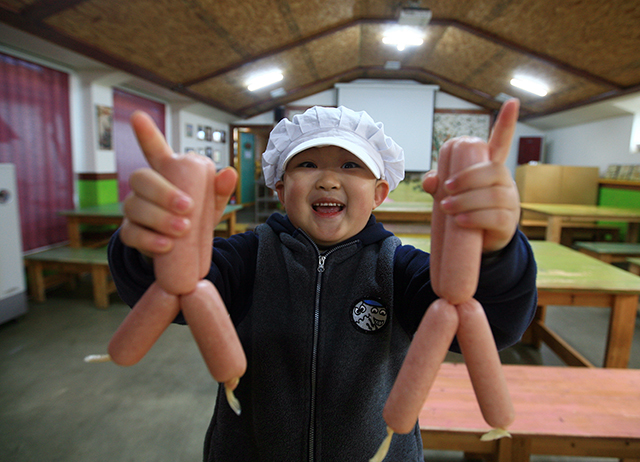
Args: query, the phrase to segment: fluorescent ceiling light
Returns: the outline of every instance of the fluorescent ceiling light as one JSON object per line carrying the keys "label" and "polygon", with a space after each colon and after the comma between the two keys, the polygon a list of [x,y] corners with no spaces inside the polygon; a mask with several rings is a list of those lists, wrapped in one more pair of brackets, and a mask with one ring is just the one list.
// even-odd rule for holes
{"label": "fluorescent ceiling light", "polygon": [[400,29],[396,29],[386,32],[382,39],[382,43],[396,46],[399,51],[403,50],[408,46],[417,46],[422,45],[424,41],[423,34],[411,28],[404,28]]}
{"label": "fluorescent ceiling light", "polygon": [[513,78],[510,82],[512,86],[519,88],[536,95],[542,97],[548,95],[548,88],[544,85],[538,82],[536,82],[523,78],[517,77],[519,78]]}
{"label": "fluorescent ceiling light", "polygon": [[283,80],[283,75],[279,70],[274,72],[260,75],[253,78],[247,82],[247,87],[249,91],[254,91],[260,89],[280,81]]}

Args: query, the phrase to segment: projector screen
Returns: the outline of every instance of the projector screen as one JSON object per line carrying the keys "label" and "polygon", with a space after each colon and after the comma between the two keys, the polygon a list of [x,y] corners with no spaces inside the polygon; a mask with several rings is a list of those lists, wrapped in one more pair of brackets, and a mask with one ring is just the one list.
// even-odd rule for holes
{"label": "projector screen", "polygon": [[432,134],[435,94],[439,87],[431,85],[424,85],[416,83],[363,83],[358,82],[347,84],[336,84],[338,105],[345,106],[356,111],[364,110],[377,122],[383,122],[385,134],[389,136],[405,150],[405,170],[409,172],[422,172],[430,170],[430,164],[432,141]]}

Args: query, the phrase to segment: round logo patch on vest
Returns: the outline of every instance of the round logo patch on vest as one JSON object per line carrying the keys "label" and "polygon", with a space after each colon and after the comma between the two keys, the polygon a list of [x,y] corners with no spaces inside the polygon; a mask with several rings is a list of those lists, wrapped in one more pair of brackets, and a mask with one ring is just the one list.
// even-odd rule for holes
{"label": "round logo patch on vest", "polygon": [[373,333],[383,328],[386,324],[388,317],[388,311],[386,307],[376,300],[366,299],[357,302],[352,310],[352,320],[358,329],[368,333]]}

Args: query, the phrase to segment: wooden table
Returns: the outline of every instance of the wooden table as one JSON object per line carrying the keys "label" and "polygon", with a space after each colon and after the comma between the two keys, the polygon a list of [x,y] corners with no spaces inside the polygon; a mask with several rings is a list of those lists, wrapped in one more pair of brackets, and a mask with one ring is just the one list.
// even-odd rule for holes
{"label": "wooden table", "polygon": [[626,259],[629,264],[629,271],[633,273],[633,274],[640,275],[640,258],[631,257]]}
{"label": "wooden table", "polygon": [[[604,362],[604,367],[613,368],[626,368],[628,364],[634,331],[640,290],[640,277],[564,246],[549,241],[530,241],[538,267],[537,283],[538,293],[538,307],[535,318],[524,337],[523,342],[539,346],[543,342],[570,366],[594,367],[588,360],[545,324],[546,305],[575,306],[590,306],[610,308],[609,327]],[[431,241],[427,238],[401,238],[402,242],[429,251]]]}
{"label": "wooden table", "polygon": [[429,201],[417,202],[413,202],[385,201],[377,208],[372,212],[378,222],[413,222],[430,223],[432,215],[433,202]]}
{"label": "wooden table", "polygon": [[616,221],[628,223],[627,242],[637,242],[640,228],[640,209],[628,209],[605,206],[587,205],[561,204],[521,203],[521,210],[535,212],[541,215],[547,220],[546,233],[546,240],[559,243],[561,239],[562,229],[565,224],[575,224],[576,222],[609,221]]}
{"label": "wooden table", "polygon": [[[83,246],[82,242],[81,225],[120,225],[123,218],[122,206],[120,202],[89,207],[84,207],[71,210],[65,210],[58,212],[62,215],[66,217],[70,244],[70,247],[79,248]],[[227,235],[235,234],[236,216],[236,212],[242,209],[242,205],[227,205],[220,222],[227,221]]]}
{"label": "wooden table", "polygon": [[482,417],[464,364],[450,364],[443,364],[419,417],[424,449],[463,451],[470,455],[484,455],[501,462],[528,462],[530,454],[587,457],[615,457],[628,462],[640,460],[640,370],[592,369],[565,367],[527,366],[503,366],[516,413],[516,419],[509,429],[513,437],[482,443],[479,437],[490,429]]}

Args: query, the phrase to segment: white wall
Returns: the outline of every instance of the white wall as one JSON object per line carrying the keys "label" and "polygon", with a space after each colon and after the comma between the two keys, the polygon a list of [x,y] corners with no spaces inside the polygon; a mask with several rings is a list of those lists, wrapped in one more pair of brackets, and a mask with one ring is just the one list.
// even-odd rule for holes
{"label": "white wall", "polygon": [[633,114],[570,127],[546,131],[547,163],[562,165],[589,166],[599,167],[602,175],[609,164],[620,164],[624,165],[640,163],[640,155],[636,153],[630,153],[630,143],[633,120]]}

